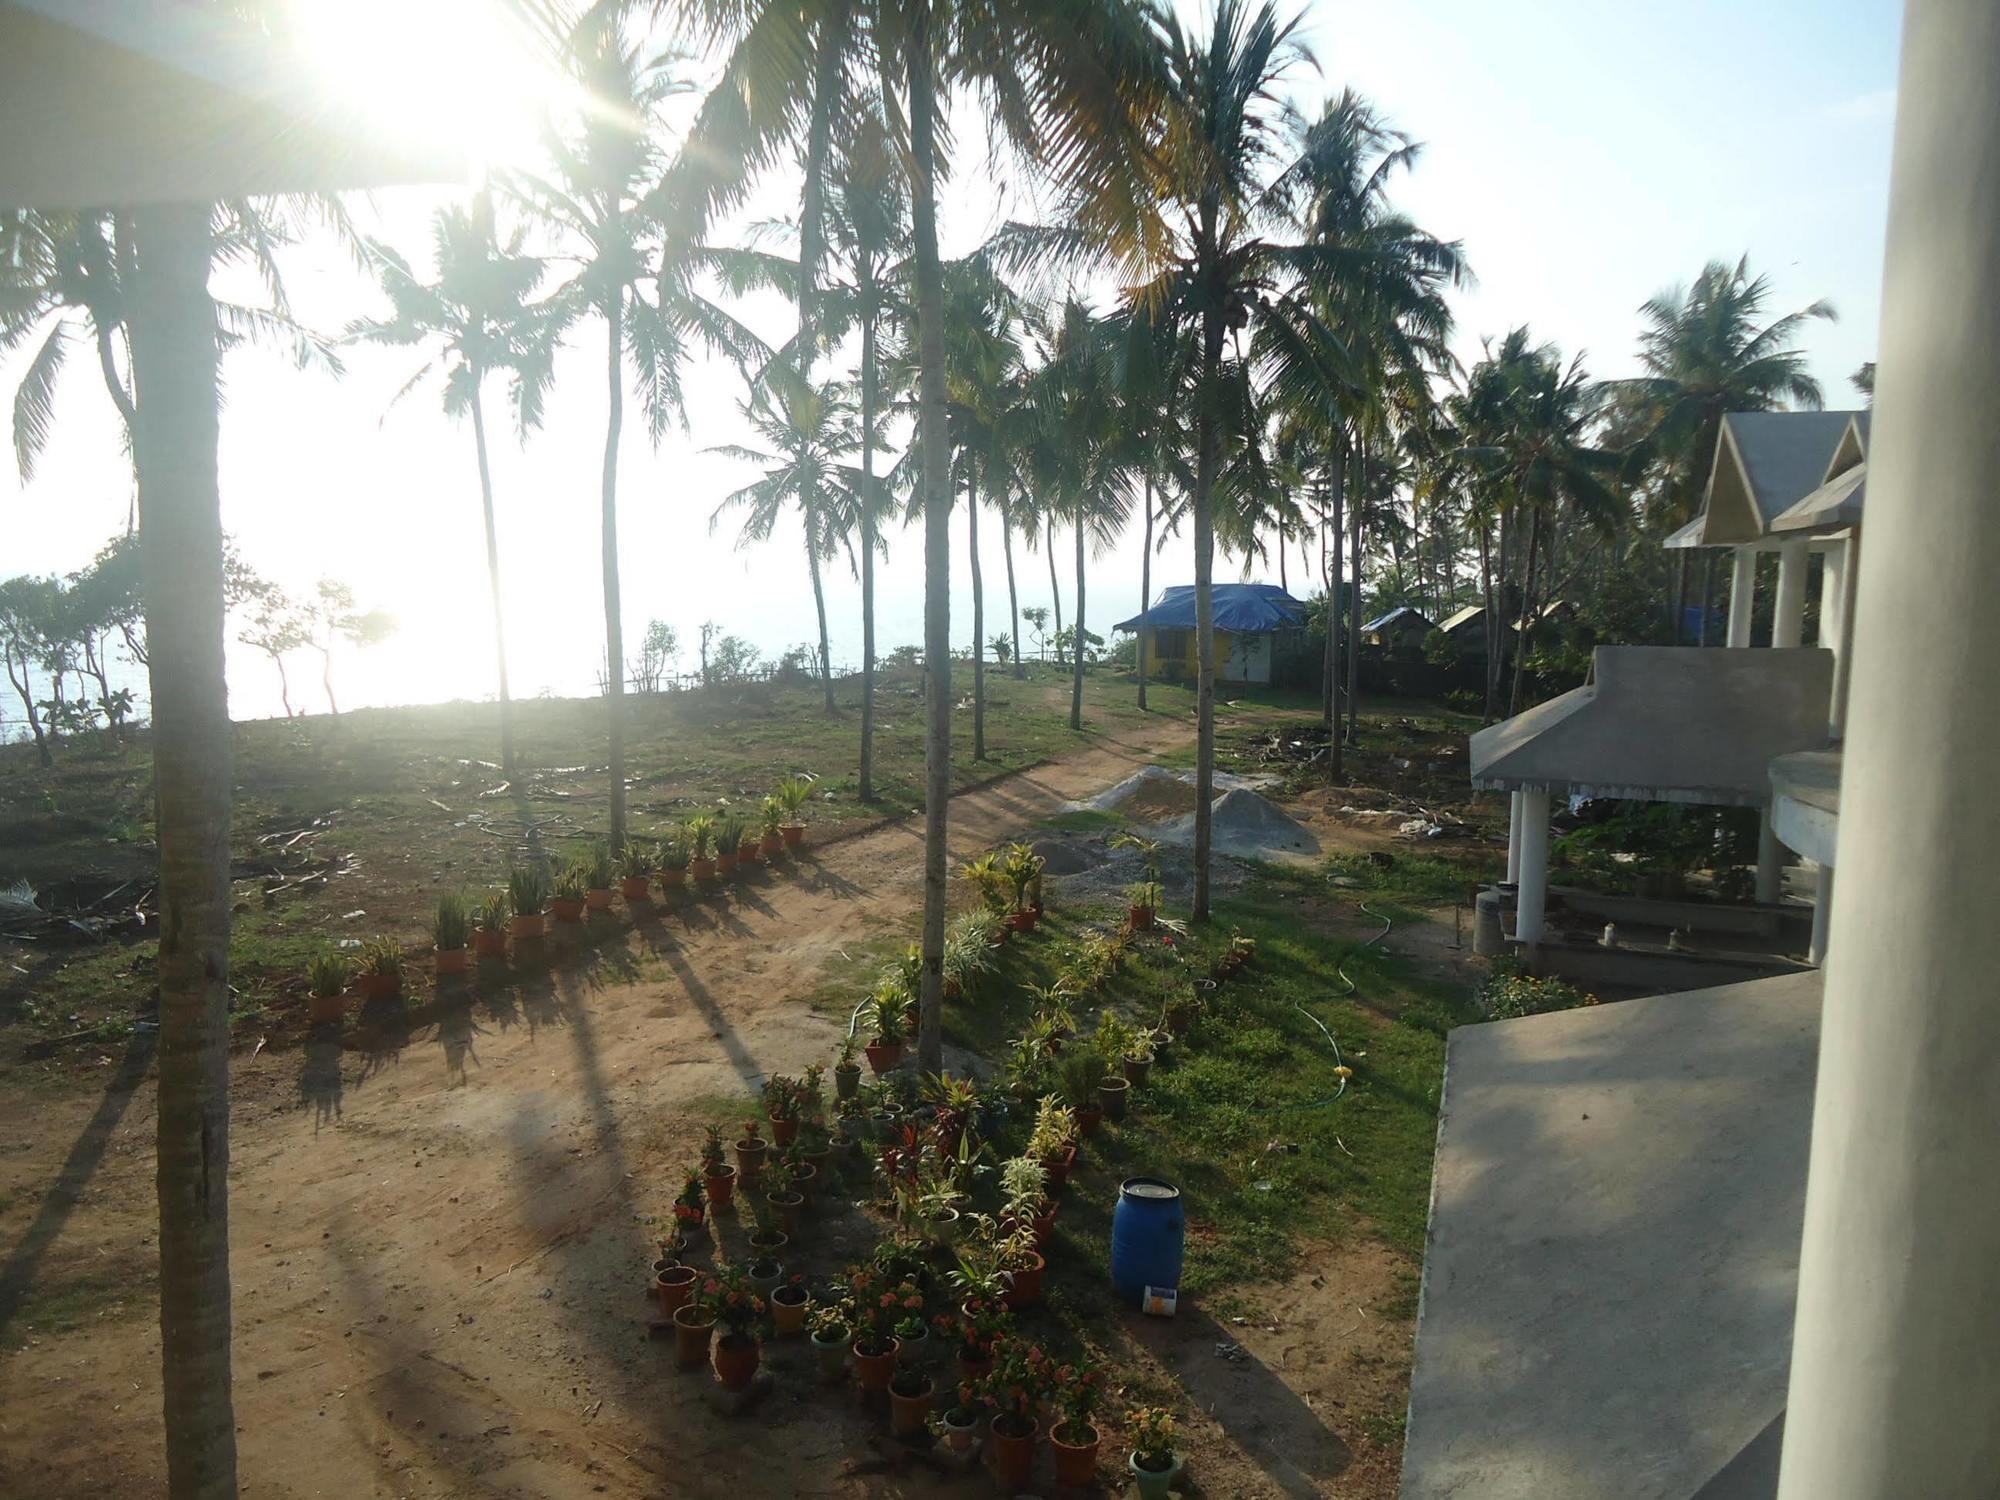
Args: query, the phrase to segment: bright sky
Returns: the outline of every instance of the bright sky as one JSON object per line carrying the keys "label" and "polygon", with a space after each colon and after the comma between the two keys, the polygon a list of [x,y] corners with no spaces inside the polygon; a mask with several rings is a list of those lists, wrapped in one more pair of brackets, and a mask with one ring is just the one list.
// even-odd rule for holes
{"label": "bright sky", "polygon": [[[1522,321],[1608,377],[1631,373],[1639,302],[1717,258],[1744,254],[1773,281],[1775,313],[1829,297],[1841,321],[1812,326],[1806,343],[1831,407],[1858,404],[1846,376],[1874,354],[1900,14],[1894,0],[1681,0],[1671,7],[1603,4],[1601,0],[1431,0],[1423,6],[1316,0],[1306,21],[1322,74],[1295,82],[1302,107],[1351,83],[1428,147],[1398,198],[1430,230],[1463,241],[1480,284],[1458,299],[1461,354]],[[349,581],[363,605],[391,609],[403,623],[393,643],[340,665],[343,705],[489,696],[494,687],[471,431],[444,418],[431,391],[387,408],[414,365],[407,352],[355,349],[340,381],[249,351],[229,359],[222,453],[225,524],[258,570],[302,589],[323,572]],[[812,601],[795,529],[745,554],[707,523],[721,497],[754,475],[701,449],[736,440],[740,378],[720,364],[690,377],[692,430],[651,451],[634,421],[621,453],[621,540],[628,649],[653,616],[677,627],[688,667],[701,621],[712,619],[772,655],[814,637]],[[503,424],[492,424],[511,661],[517,693],[588,691],[602,648],[596,499],[604,414],[602,328],[585,325],[561,366],[547,425],[522,448]],[[0,574],[73,570],[124,524],[130,485],[111,406],[89,359],[74,359],[61,394],[62,421],[32,486],[0,469]],[[291,257],[290,286],[300,315],[329,330],[380,304],[338,251],[316,246]],[[946,199],[946,253],[969,249],[1001,216],[971,118],[961,119],[961,176]],[[881,649],[921,639],[920,537],[899,534],[877,579]],[[1139,607],[1136,537],[1091,568],[1088,622],[1097,630]],[[363,215],[411,253],[424,254],[423,221],[435,192],[381,194]],[[859,663],[858,587],[842,573],[828,579],[835,664]],[[247,651],[231,663],[237,716],[276,712],[275,675]],[[1005,579],[991,523],[983,527],[988,636],[1004,628]],[[962,529],[954,543],[954,639],[970,642],[970,603]],[[1048,602],[1047,559],[1017,553],[1023,605]],[[1154,588],[1188,579],[1184,543],[1155,562]],[[790,315],[766,307],[753,314],[765,336],[783,337]],[[756,213],[788,212],[794,185],[780,184]],[[1073,578],[1064,572],[1064,620],[1072,615]],[[18,362],[0,367],[9,394],[20,376]]]}

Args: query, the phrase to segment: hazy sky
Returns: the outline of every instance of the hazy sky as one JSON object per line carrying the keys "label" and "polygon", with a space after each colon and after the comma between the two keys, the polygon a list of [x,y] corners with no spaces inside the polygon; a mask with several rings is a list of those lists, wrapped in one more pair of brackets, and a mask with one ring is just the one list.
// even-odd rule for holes
{"label": "hazy sky", "polygon": [[[1306,24],[1321,70],[1294,80],[1303,107],[1352,84],[1428,146],[1397,197],[1427,229],[1463,241],[1479,285],[1457,298],[1461,355],[1475,357],[1479,339],[1524,321],[1607,378],[1632,372],[1638,303],[1661,288],[1691,279],[1707,259],[1747,254],[1774,284],[1773,312],[1831,298],[1841,320],[1811,326],[1806,343],[1831,407],[1858,404],[1846,376],[1874,354],[1900,8],[1889,0],[1683,0],[1665,7],[1578,0],[1438,0],[1408,5],[1316,0]],[[394,642],[342,665],[343,704],[489,695],[493,687],[472,439],[426,391],[388,408],[414,364],[406,351],[351,350],[344,379],[297,371],[268,354],[241,352],[228,361],[222,459],[225,523],[254,567],[294,586],[331,573],[403,622]],[[699,623],[710,618],[771,654],[814,637],[811,597],[795,530],[745,553],[708,527],[715,504],[754,474],[701,449],[739,439],[740,377],[720,364],[691,375],[690,429],[652,451],[634,420],[622,450],[621,540],[628,643],[655,616],[678,627],[687,664]],[[601,326],[584,325],[564,359],[546,426],[522,447],[496,422],[494,457],[516,692],[587,689],[601,652],[596,493],[605,406]],[[130,484],[109,401],[89,360],[75,358],[61,395],[62,421],[33,485],[0,476],[0,573],[72,570],[124,524]],[[290,257],[290,282],[299,313],[326,329],[378,304],[340,253],[317,246]],[[947,254],[974,245],[1006,210],[964,116],[960,177],[945,201]],[[899,534],[879,575],[881,648],[921,639],[920,538]],[[1138,544],[1131,538],[1091,570],[1089,622],[1097,630],[1138,608]],[[380,194],[362,216],[418,255],[433,191]],[[241,716],[276,711],[275,677],[248,653],[232,663],[233,709]],[[836,663],[859,661],[858,588],[838,573],[829,588]],[[991,523],[983,529],[988,635],[1004,628],[1005,580]],[[1048,600],[1047,559],[1017,552],[1023,605]],[[954,639],[970,639],[962,530],[954,544]],[[1188,579],[1184,543],[1155,562],[1155,587]],[[766,336],[785,335],[789,313],[752,310]],[[781,184],[761,211],[783,211],[794,188]],[[9,394],[22,365],[0,363]]]}

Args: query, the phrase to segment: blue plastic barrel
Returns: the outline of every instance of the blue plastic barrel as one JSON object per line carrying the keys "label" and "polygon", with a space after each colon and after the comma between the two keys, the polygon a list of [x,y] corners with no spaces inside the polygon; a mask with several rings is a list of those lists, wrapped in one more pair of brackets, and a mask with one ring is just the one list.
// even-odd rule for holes
{"label": "blue plastic barrel", "polygon": [[1137,1177],[1122,1182],[1112,1227],[1110,1271],[1115,1293],[1136,1306],[1142,1299],[1146,1288],[1177,1289],[1183,1267],[1185,1218],[1179,1187],[1160,1179]]}

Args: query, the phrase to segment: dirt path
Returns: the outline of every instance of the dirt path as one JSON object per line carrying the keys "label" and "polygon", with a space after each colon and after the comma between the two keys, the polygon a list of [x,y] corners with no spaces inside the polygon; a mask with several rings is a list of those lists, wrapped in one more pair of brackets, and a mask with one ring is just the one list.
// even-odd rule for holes
{"label": "dirt path", "polygon": [[[796,1382],[781,1382],[764,1413],[742,1425],[717,1422],[638,1328],[649,1216],[664,1214],[694,1144],[688,1121],[768,1075],[827,1057],[838,1028],[801,1002],[841,947],[906,921],[920,900],[921,821],[909,819],[833,845],[716,903],[638,928],[638,941],[518,986],[470,1019],[340,1052],[326,1045],[236,1061],[232,1188],[236,1403],[244,1494],[255,1496],[896,1495],[907,1481],[869,1470],[856,1423],[815,1418],[833,1405]],[[0,1188],[0,1493],[54,1497],[156,1491],[160,1473],[158,1342],[152,1307],[152,1090],[139,1053],[102,1099],[7,1104]],[[1119,778],[1191,733],[1184,721],[1166,720],[954,799],[951,830],[954,861]],[[47,1300],[20,1306],[27,1288],[74,1283],[82,1288],[62,1311],[76,1331],[49,1333]]]}

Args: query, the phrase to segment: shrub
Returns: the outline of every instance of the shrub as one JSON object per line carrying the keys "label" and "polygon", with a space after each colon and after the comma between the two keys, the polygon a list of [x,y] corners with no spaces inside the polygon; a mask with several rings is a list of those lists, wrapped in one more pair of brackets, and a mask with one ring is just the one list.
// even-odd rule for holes
{"label": "shrub", "polygon": [[1497,964],[1481,986],[1480,1003],[1493,1019],[1508,1019],[1549,1013],[1600,1003],[1596,997],[1557,977],[1539,977],[1520,972],[1515,964]]}
{"label": "shrub", "polygon": [[470,933],[470,917],[464,897],[457,893],[446,893],[439,898],[433,925],[434,944],[439,951],[449,951],[463,948],[468,944]]}

